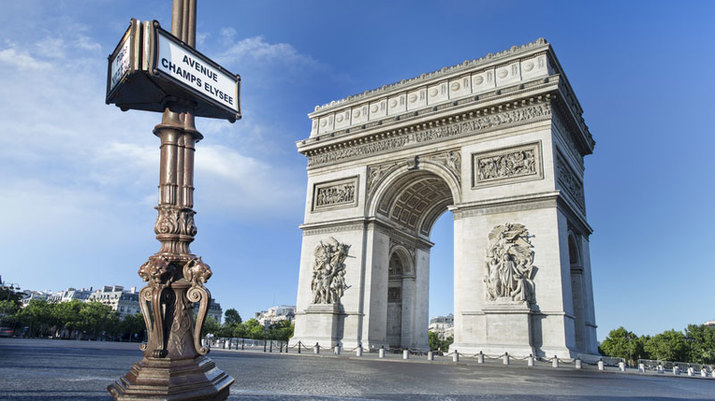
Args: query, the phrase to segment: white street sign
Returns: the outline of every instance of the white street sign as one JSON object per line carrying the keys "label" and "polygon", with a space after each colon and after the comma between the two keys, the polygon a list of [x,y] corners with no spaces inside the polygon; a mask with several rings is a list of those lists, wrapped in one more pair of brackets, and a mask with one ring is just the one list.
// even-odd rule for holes
{"label": "white street sign", "polygon": [[213,62],[194,51],[191,51],[161,30],[157,30],[157,54],[155,60],[155,69],[162,72],[168,77],[175,80],[179,83],[195,92],[229,108],[237,113],[239,112],[238,95],[238,82],[235,76],[227,73]]}

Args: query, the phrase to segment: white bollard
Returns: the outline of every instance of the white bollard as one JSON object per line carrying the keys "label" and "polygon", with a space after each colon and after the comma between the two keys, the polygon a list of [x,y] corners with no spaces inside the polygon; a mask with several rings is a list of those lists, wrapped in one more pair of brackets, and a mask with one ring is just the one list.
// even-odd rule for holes
{"label": "white bollard", "polygon": [[680,368],[677,366],[673,366],[673,374],[675,375],[679,375],[680,373]]}
{"label": "white bollard", "polygon": [[503,356],[503,364],[507,366],[510,365],[510,358],[508,352],[504,352],[506,353]]}
{"label": "white bollard", "polygon": [[428,351],[427,356],[427,360],[429,361],[433,361],[434,359],[434,355],[433,351]]}
{"label": "white bollard", "polygon": [[459,362],[459,353],[456,349],[453,354],[453,362]]}
{"label": "white bollard", "polygon": [[600,371],[604,371],[605,368],[604,363],[602,359],[599,359],[598,363],[597,363],[599,372]]}
{"label": "white bollard", "polygon": [[314,352],[315,354],[319,354],[320,352],[320,347],[319,343],[316,343],[315,347],[314,348]]}
{"label": "white bollard", "polygon": [[618,363],[619,369],[621,372],[625,372],[625,363],[622,361],[621,361]]}
{"label": "white bollard", "polygon": [[403,350],[403,359],[405,360],[409,359],[409,350]]}
{"label": "white bollard", "polygon": [[688,367],[687,371],[687,375],[690,377],[694,376],[694,369],[692,367]]}
{"label": "white bollard", "polygon": [[340,345],[336,345],[334,348],[334,354],[336,355],[340,355],[341,353],[341,347]]}
{"label": "white bollard", "polygon": [[534,365],[534,358],[533,354],[530,354],[527,359],[527,366],[529,367],[533,367]]}
{"label": "white bollard", "polygon": [[701,367],[701,377],[707,377],[707,370],[704,366],[702,369]]}
{"label": "white bollard", "polygon": [[658,371],[656,372],[661,374],[664,373],[664,368],[662,364],[660,363],[659,363],[656,370]]}
{"label": "white bollard", "polygon": [[714,378],[715,378],[715,370],[714,368],[711,372],[711,377]]}
{"label": "white bollard", "polygon": [[581,359],[577,357],[577,359],[575,359],[574,364],[575,369],[579,369],[578,370],[582,369],[582,361]]}
{"label": "white bollard", "polygon": [[480,351],[477,357],[477,363],[480,364],[484,364],[484,355],[482,351]]}
{"label": "white bollard", "polygon": [[552,367],[555,368],[559,368],[559,360],[557,355],[556,354],[552,360]]}
{"label": "white bollard", "polygon": [[378,357],[381,358],[385,358],[385,351],[384,347],[381,347],[378,352]]}
{"label": "white bollard", "polygon": [[358,357],[362,357],[363,353],[363,351],[362,346],[359,346],[356,350],[356,356]]}
{"label": "white bollard", "polygon": [[638,367],[639,373],[645,373],[646,370],[645,365],[644,363],[639,363]]}

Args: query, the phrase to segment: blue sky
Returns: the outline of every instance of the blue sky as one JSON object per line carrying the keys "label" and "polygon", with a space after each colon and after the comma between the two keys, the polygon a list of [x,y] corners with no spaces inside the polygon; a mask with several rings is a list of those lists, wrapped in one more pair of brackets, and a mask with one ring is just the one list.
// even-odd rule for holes
{"label": "blue sky", "polygon": [[[214,276],[207,285],[224,308],[236,307],[244,318],[277,303],[294,305],[305,195],[305,158],[296,152],[295,141],[308,137],[311,124],[306,116],[314,106],[544,37],[550,41],[585,111],[584,117],[597,143],[594,154],[586,158],[587,215],[593,229],[591,252],[599,340],[620,325],[643,335],[715,319],[712,296],[715,279],[715,259],[708,254],[715,241],[713,158],[715,131],[712,127],[715,53],[714,2],[434,1],[350,1],[203,1],[199,3],[198,49],[242,77],[242,120],[235,124],[198,118],[197,125],[206,138],[198,144],[195,200],[199,233],[191,249],[213,267]],[[158,139],[150,133],[161,117],[156,113],[128,111],[104,104],[107,59],[132,17],[169,24],[171,1],[56,1],[51,8],[43,0],[4,3],[0,23],[0,184],[2,279],[36,290],[109,285],[141,286],[137,268],[159,248],[153,233],[158,175]],[[433,232],[430,315],[452,312],[452,248],[451,215],[442,215]]]}

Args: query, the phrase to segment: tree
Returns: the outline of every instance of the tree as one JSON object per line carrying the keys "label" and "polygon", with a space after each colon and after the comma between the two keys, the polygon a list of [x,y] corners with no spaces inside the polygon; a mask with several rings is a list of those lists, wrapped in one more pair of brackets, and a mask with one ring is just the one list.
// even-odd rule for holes
{"label": "tree", "polygon": [[216,319],[210,316],[208,316],[205,320],[202,330],[201,335],[203,337],[210,333],[216,336],[221,328],[221,326]]}
{"label": "tree", "polygon": [[628,331],[622,326],[617,329],[611,331],[606,339],[601,344],[601,350],[608,356],[622,358],[626,359],[629,363],[629,365],[634,365],[636,360],[647,356],[644,347],[644,341],[632,332]]}
{"label": "tree", "polygon": [[19,307],[17,303],[13,300],[0,300],[0,326],[7,326],[14,327],[16,320],[16,315],[19,311]]}
{"label": "tree", "polygon": [[439,339],[439,334],[435,332],[429,331],[428,334],[428,344],[432,351],[440,351],[447,352],[450,346],[453,342],[453,337],[451,336],[443,340]]}
{"label": "tree", "polygon": [[138,340],[139,341],[143,340],[144,336],[144,331],[146,330],[145,323],[144,319],[141,313],[138,313],[134,315],[126,315],[122,320],[120,324],[120,333],[122,338],[126,338],[130,341]]}
{"label": "tree", "polygon": [[89,334],[95,339],[101,332],[111,332],[116,326],[118,319],[116,313],[112,311],[111,307],[98,302],[87,302],[82,304],[79,314],[80,318],[79,329],[84,331]]}
{"label": "tree", "polygon": [[224,324],[231,326],[234,326],[243,322],[240,315],[236,309],[231,308],[231,309],[226,310],[224,316]]}
{"label": "tree", "polygon": [[689,356],[689,349],[685,336],[682,332],[674,330],[669,330],[652,337],[645,344],[645,350],[650,354],[650,358],[653,359],[684,362],[688,360]]}
{"label": "tree", "polygon": [[715,327],[702,325],[691,325],[686,328],[685,333],[686,342],[688,343],[689,353],[689,362],[692,362],[704,364],[711,364],[715,363]]}
{"label": "tree", "polygon": [[284,341],[288,341],[293,335],[294,327],[289,320],[281,320],[269,326],[268,331],[270,340],[271,339]]}
{"label": "tree", "polygon": [[33,337],[46,335],[53,324],[52,313],[52,307],[53,305],[44,300],[31,300],[28,305],[18,312],[17,317],[19,323],[29,328],[28,335]]}

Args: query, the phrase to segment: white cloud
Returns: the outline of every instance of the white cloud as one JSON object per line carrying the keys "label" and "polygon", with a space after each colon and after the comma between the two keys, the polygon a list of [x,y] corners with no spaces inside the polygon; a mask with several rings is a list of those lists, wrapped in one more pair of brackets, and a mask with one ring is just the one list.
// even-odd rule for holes
{"label": "white cloud", "polygon": [[[329,68],[308,55],[301,53],[288,43],[268,43],[262,36],[250,37],[231,44],[217,59],[224,64],[251,68],[255,70],[281,68],[281,75],[270,74],[275,78],[285,77],[286,71],[291,73],[310,71],[310,72],[327,71]],[[222,30],[222,36],[229,41],[236,32],[229,28]]]}
{"label": "white cloud", "polygon": [[49,63],[41,61],[33,57],[27,52],[18,51],[14,48],[7,48],[0,51],[0,62],[18,69],[43,70],[52,67]]}

